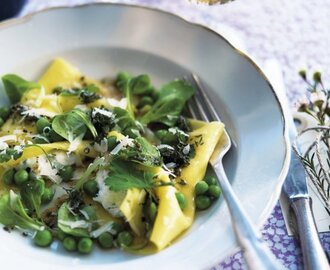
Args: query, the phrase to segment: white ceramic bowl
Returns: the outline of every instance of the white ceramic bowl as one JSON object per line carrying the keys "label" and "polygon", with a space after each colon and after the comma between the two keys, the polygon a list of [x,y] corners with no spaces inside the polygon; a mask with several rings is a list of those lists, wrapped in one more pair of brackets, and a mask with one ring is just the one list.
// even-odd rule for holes
{"label": "white ceramic bowl", "polygon": [[[235,144],[225,160],[225,167],[236,193],[253,221],[260,226],[269,214],[279,198],[280,190],[288,164],[288,152],[284,132],[284,122],[280,105],[271,86],[259,68],[246,56],[236,49],[220,35],[204,27],[190,23],[174,15],[160,11],[141,7],[112,4],[100,4],[69,8],[52,9],[23,18],[6,22],[0,25],[0,74],[9,73],[16,73],[30,80],[36,79],[53,58],[59,56],[64,57],[92,77],[98,78],[115,74],[119,71],[126,70],[134,74],[141,73],[149,73],[156,86],[194,71],[204,82]],[[143,257],[125,254],[119,251],[96,251],[90,256],[80,256],[66,253],[55,243],[52,247],[54,251],[36,248],[27,239],[0,230],[0,250],[1,264],[12,270],[29,265],[29,269],[63,269],[74,266],[84,269],[134,269],[198,269],[210,267],[218,262],[236,246],[229,215],[225,202],[219,200],[209,211],[199,214],[192,228],[174,244],[158,254]],[[7,102],[2,93],[1,102]]]}

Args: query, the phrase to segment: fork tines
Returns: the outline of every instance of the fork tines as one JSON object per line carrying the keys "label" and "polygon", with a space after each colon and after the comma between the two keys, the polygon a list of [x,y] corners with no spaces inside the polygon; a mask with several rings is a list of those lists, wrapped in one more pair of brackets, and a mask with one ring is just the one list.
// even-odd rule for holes
{"label": "fork tines", "polygon": [[216,111],[209,97],[204,89],[202,84],[199,78],[196,74],[191,74],[192,81],[195,86],[196,92],[195,94],[189,102],[188,105],[188,109],[192,117],[198,119],[208,122],[213,121],[221,121],[219,116]]}

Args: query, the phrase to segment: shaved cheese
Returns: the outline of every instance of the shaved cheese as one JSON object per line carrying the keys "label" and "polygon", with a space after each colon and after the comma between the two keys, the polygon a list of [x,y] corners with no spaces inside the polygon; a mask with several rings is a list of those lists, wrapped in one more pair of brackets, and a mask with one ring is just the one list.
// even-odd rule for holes
{"label": "shaved cheese", "polygon": [[107,100],[108,104],[112,107],[119,107],[123,109],[126,109],[127,105],[127,100],[126,98],[122,98],[121,100],[114,99],[112,98],[108,98]]}
{"label": "shaved cheese", "polygon": [[168,169],[170,169],[174,168],[178,165],[176,163],[172,162],[168,163],[165,165]]}
{"label": "shaved cheese", "polygon": [[108,143],[106,138],[103,139],[99,142],[101,143],[96,143],[94,144],[94,148],[97,152],[104,153],[108,150]]}
{"label": "shaved cheese", "polygon": [[60,224],[65,226],[69,226],[72,229],[79,228],[83,228],[87,229],[91,227],[91,224],[88,222],[84,220],[70,221],[63,220],[59,219],[58,222]]}
{"label": "shaved cheese", "polygon": [[99,170],[96,175],[95,181],[96,180],[97,182],[99,187],[99,191],[97,195],[94,199],[96,201],[100,203],[104,208],[106,210],[112,215],[116,217],[122,217],[123,215],[119,208],[121,203],[125,197],[126,191],[118,192],[111,191],[107,185],[105,185],[104,181],[107,177],[108,175],[108,171],[104,170]]}
{"label": "shaved cheese", "polygon": [[90,235],[93,238],[97,238],[102,234],[106,232],[114,233],[116,232],[112,229],[114,224],[114,223],[115,222],[111,221],[110,222],[105,224],[97,229],[91,232]]}
{"label": "shaved cheese", "polygon": [[125,147],[129,146],[133,147],[134,145],[133,141],[135,141],[127,136],[125,136],[121,141],[120,139],[120,143],[110,152],[110,154],[115,155],[122,149]]}
{"label": "shaved cheese", "polygon": [[184,155],[187,155],[189,153],[190,149],[190,145],[189,144],[185,146],[182,151]]}
{"label": "shaved cheese", "polygon": [[79,109],[85,112],[89,110],[89,109],[86,105],[82,104],[79,104],[77,105],[73,108],[78,109]]}
{"label": "shaved cheese", "polygon": [[73,152],[78,148],[82,141],[82,139],[80,135],[79,137],[75,138],[70,144],[68,150],[68,152],[69,154]]}
{"label": "shaved cheese", "polygon": [[50,179],[54,182],[56,183],[60,183],[61,181],[61,179],[59,175],[58,174],[58,170],[57,168],[53,168],[47,159],[45,155],[42,155],[38,157],[38,167],[39,175],[48,177]]}
{"label": "shaved cheese", "polygon": [[7,143],[0,141],[0,150],[4,150],[8,148],[9,147]]}
{"label": "shaved cheese", "polygon": [[21,114],[24,116],[30,116],[39,118],[39,117],[43,116],[47,116],[52,118],[52,117],[56,116],[56,113],[49,111],[43,108],[31,108],[31,109],[24,111]]}
{"label": "shaved cheese", "polygon": [[166,148],[171,150],[175,150],[174,149],[172,146],[165,144],[161,144],[157,146],[158,149],[162,149]]}
{"label": "shaved cheese", "polygon": [[0,142],[13,141],[17,141],[17,136],[15,135],[8,135],[0,137]]}
{"label": "shaved cheese", "polygon": [[113,113],[110,111],[109,111],[102,109],[98,108],[94,108],[92,112],[92,117],[94,118],[97,114],[101,114],[109,118],[113,117]]}

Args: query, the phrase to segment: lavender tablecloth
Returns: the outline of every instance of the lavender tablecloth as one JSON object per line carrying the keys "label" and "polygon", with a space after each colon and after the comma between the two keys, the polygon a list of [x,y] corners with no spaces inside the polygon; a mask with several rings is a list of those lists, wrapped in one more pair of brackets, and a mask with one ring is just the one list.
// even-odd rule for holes
{"label": "lavender tablecloth", "polygon": [[[168,1],[164,0],[124,0],[122,1],[97,1],[101,2],[117,2],[138,4],[160,8],[180,15],[191,21],[200,23],[221,32],[225,28],[234,30],[239,38],[244,41],[247,52],[262,66],[269,58],[275,58],[280,62],[284,75],[284,80],[287,90],[287,94],[293,106],[304,93],[305,87],[296,72],[301,68],[306,68],[312,70],[321,70],[325,75],[322,79],[330,85],[330,0],[312,0],[308,1],[298,0],[241,0],[222,6],[211,6],[197,5],[185,0]],[[298,242],[287,234],[282,212],[278,204],[268,219],[262,230],[263,237],[277,258],[289,269],[302,269],[302,257]],[[52,6],[76,5],[85,3],[96,2],[92,0],[29,0],[21,14],[23,15]],[[241,253],[237,253],[216,265],[213,269],[245,269],[245,267]],[[330,254],[330,233],[324,233],[320,235],[323,246],[327,253]]]}

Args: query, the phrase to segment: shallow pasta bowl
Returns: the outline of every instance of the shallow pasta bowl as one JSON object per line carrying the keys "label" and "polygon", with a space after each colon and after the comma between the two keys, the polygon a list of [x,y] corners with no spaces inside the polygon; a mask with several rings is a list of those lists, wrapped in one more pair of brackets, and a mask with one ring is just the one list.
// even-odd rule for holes
{"label": "shallow pasta bowl", "polygon": [[[186,76],[192,72],[198,75],[203,81],[233,141],[234,146],[225,160],[225,169],[235,191],[253,221],[260,227],[276,204],[288,166],[288,152],[284,121],[280,104],[273,89],[260,69],[246,56],[236,49],[222,36],[204,27],[190,23],[172,14],[156,10],[134,6],[111,4],[98,4],[67,8],[52,9],[23,18],[0,24],[0,74],[9,73],[16,73],[30,80],[36,79],[53,58],[60,56],[66,59],[91,77],[98,78],[113,75],[122,70],[126,70],[134,74],[148,72],[157,86],[172,79]],[[172,266],[176,269],[200,269],[213,266],[237,247],[232,230],[229,213],[225,204],[220,199],[210,210],[199,214],[192,228],[168,248],[157,254],[146,256],[129,255],[119,251],[103,251],[95,250],[91,256],[81,256],[66,253],[56,242],[52,247],[53,251],[36,248],[28,241],[17,235],[0,231],[0,239],[2,243],[0,247],[2,265],[15,269],[25,264],[37,269],[53,268],[62,269],[78,266],[82,269],[110,269],[167,269]],[[1,92],[1,102],[6,103],[5,95]]]}

